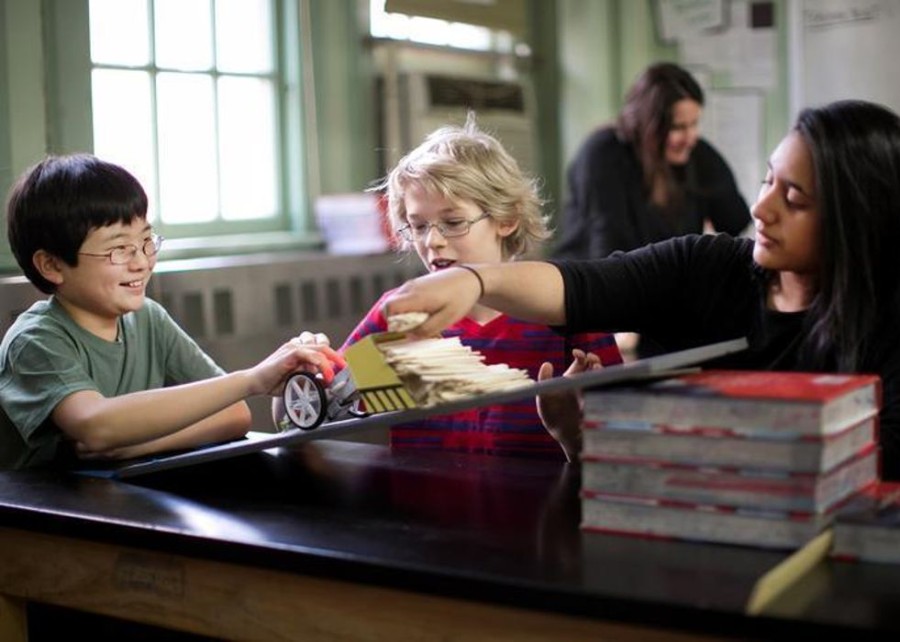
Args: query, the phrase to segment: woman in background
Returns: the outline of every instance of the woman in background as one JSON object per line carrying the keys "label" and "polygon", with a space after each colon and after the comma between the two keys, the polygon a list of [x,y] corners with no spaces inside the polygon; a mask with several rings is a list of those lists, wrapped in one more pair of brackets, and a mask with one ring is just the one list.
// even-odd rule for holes
{"label": "woman in background", "polygon": [[743,231],[750,222],[749,208],[738,190],[732,173],[725,161],[713,147],[699,136],[699,123],[704,103],[704,95],[696,80],[684,69],[672,63],[658,63],[646,69],[630,89],[615,125],[597,130],[584,142],[568,171],[569,199],[560,224],[561,236],[554,255],[561,258],[601,258],[617,250],[629,250],[674,236],[704,231],[705,226],[734,235]]}

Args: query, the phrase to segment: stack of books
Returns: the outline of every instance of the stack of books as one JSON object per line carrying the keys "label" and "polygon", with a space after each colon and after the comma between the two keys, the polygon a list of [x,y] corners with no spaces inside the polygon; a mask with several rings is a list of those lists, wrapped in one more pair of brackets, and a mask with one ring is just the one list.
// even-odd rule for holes
{"label": "stack of books", "polygon": [[684,374],[643,386],[586,391],[582,480],[582,529],[780,548],[798,548],[831,523],[838,507],[879,479],[878,418],[881,394],[880,379],[875,376],[784,372],[710,371]]}

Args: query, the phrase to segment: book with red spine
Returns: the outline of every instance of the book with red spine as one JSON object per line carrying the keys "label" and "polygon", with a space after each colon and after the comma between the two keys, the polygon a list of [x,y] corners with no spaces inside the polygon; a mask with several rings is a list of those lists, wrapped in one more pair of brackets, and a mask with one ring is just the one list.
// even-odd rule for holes
{"label": "book with red spine", "polygon": [[582,488],[589,492],[627,497],[649,497],[700,504],[714,504],[784,511],[826,512],[860,490],[875,483],[878,478],[878,449],[872,442],[858,454],[827,472],[819,474],[779,471],[762,468],[734,468],[685,465],[662,460],[602,458],[585,458],[582,465]]}
{"label": "book with red spine", "polygon": [[814,473],[829,470],[861,452],[877,441],[878,420],[877,408],[861,421],[825,435],[800,435],[784,430],[780,435],[770,431],[756,435],[726,427],[718,428],[645,423],[640,421],[623,422],[586,420],[583,425],[583,458],[611,458],[661,460],[688,465],[763,468],[780,471]]}
{"label": "book with red spine", "polygon": [[877,375],[755,371],[708,370],[680,375],[646,385],[621,387],[586,392],[584,396],[585,420],[589,422],[636,422],[674,426],[726,428],[749,435],[783,437],[787,435],[819,436],[833,434],[872,415],[881,406],[881,383]]}
{"label": "book with red spine", "polygon": [[697,504],[651,498],[619,497],[582,490],[582,529],[588,531],[635,536],[722,543],[780,549],[794,549],[802,546],[832,523],[835,511],[815,512],[773,511],[753,508]]}

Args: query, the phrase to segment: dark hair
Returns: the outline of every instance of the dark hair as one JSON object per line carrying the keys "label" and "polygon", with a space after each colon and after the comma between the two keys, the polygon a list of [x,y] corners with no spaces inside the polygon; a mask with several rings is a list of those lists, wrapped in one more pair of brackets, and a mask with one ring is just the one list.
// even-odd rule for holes
{"label": "dark hair", "polygon": [[118,223],[128,224],[136,218],[146,218],[148,203],[147,196],[137,179],[124,169],[88,154],[76,154],[67,156],[49,156],[25,172],[11,188],[7,203],[7,233],[12,252],[27,278],[41,291],[48,294],[55,290],[55,286],[40,275],[33,263],[33,255],[39,250],[44,250],[74,267],[78,260],[78,251],[91,230]]}
{"label": "dark hair", "polygon": [[642,168],[645,187],[650,192],[657,180],[663,180],[668,198],[663,207],[667,210],[677,209],[683,199],[683,189],[674,178],[672,169],[665,159],[665,144],[673,123],[673,106],[680,101],[688,98],[703,106],[704,98],[702,89],[690,73],[674,63],[658,63],[648,67],[637,79],[628,91],[622,108],[617,119],[616,130],[619,138],[633,146]]}
{"label": "dark hair", "polygon": [[900,117],[889,109],[865,101],[839,101],[819,108],[802,110],[793,128],[807,144],[813,159],[819,211],[821,218],[819,290],[807,315],[810,323],[805,348],[814,365],[852,371],[871,368],[877,356],[879,339],[896,332],[897,313],[900,309],[900,287],[898,281],[898,250],[900,246]]}

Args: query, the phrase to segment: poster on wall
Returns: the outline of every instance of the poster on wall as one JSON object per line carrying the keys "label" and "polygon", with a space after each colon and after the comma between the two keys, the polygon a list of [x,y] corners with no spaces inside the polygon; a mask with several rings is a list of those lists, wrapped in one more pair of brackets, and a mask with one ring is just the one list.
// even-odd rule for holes
{"label": "poster on wall", "polygon": [[772,2],[749,2],[745,0],[735,0],[729,4],[727,27],[714,33],[702,33],[679,41],[679,57],[685,65],[696,65],[708,67],[730,87],[751,88],[769,91],[778,87],[777,45],[774,10]]}
{"label": "poster on wall", "polygon": [[655,6],[658,35],[661,41],[674,44],[688,38],[724,27],[726,23],[724,0],[656,0]]}

